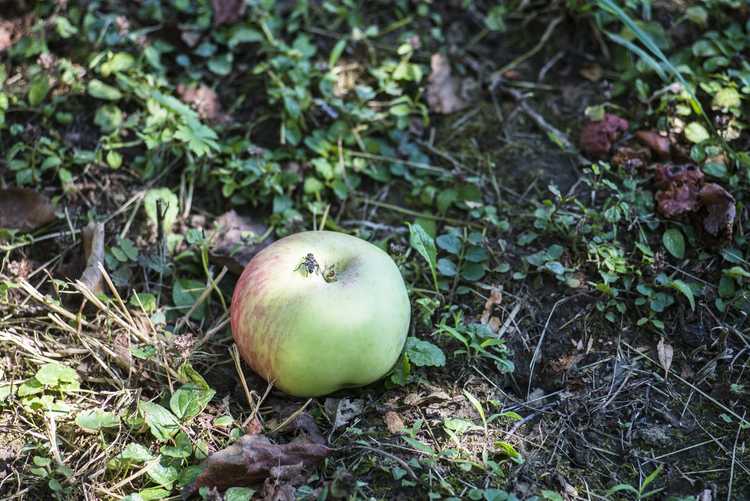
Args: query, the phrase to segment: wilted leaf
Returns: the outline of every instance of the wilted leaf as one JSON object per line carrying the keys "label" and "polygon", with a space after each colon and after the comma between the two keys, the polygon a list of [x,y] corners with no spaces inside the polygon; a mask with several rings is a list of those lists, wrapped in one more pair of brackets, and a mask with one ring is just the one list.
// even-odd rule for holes
{"label": "wilted leaf", "polygon": [[275,444],[263,435],[244,436],[230,446],[210,456],[204,463],[204,468],[193,483],[185,487],[182,495],[186,499],[198,492],[201,487],[215,487],[221,490],[231,487],[251,486],[268,479],[285,479],[287,484],[298,481],[300,471],[315,466],[325,458],[330,452],[311,417],[303,414],[292,422],[293,429],[305,431],[305,435],[285,444]]}
{"label": "wilted leaf", "polygon": [[735,198],[722,187],[714,183],[707,183],[701,189],[698,195],[699,199],[707,214],[703,220],[703,229],[711,235],[715,237],[722,237],[727,241],[731,240],[733,229],[733,225],[736,215]]}
{"label": "wilted leaf", "polygon": [[660,364],[667,374],[672,363],[673,357],[673,348],[670,344],[666,343],[662,336],[657,346],[657,351],[658,357]]}
{"label": "wilted leaf", "polygon": [[24,231],[30,231],[51,222],[56,218],[53,206],[47,197],[29,189],[21,188],[0,189],[0,228],[16,229]]}
{"label": "wilted leaf", "polygon": [[588,155],[594,158],[602,158],[606,157],[615,141],[627,130],[629,125],[628,121],[618,116],[606,113],[602,120],[588,122],[581,131],[580,138],[580,145],[582,150]]}
{"label": "wilted leaf", "polygon": [[[264,225],[255,221],[249,217],[240,215],[233,209],[218,218],[215,224],[216,228],[210,237],[211,244],[211,258],[219,264],[225,266],[232,272],[236,274],[241,274],[247,264],[253,256],[274,241],[268,234],[268,228]],[[264,240],[259,240],[265,236]]]}
{"label": "wilted leaf", "polygon": [[665,189],[676,184],[698,185],[704,181],[704,173],[696,166],[692,164],[677,165],[673,164],[662,164],[657,166],[655,176],[655,184],[658,188]]}
{"label": "wilted leaf", "polygon": [[402,419],[399,414],[393,411],[387,411],[384,416],[385,423],[390,433],[395,434],[400,433],[405,427]]}
{"label": "wilted leaf", "polygon": [[643,130],[635,133],[636,139],[649,148],[649,149],[658,159],[665,160],[669,158],[671,146],[669,138],[660,134],[657,131]]}
{"label": "wilted leaf", "polygon": [[222,111],[222,107],[217,94],[213,89],[203,84],[197,86],[188,86],[181,84],[177,86],[177,91],[181,99],[195,108],[200,118],[210,121],[223,122],[227,120],[228,116]]}
{"label": "wilted leaf", "polygon": [[489,298],[485,301],[484,309],[480,320],[482,324],[487,324],[492,316],[494,306],[501,304],[502,300],[502,295],[501,290],[497,288],[492,288]]}
{"label": "wilted leaf", "polygon": [[82,241],[84,254],[86,265],[84,271],[78,280],[95,293],[100,293],[103,289],[103,276],[100,267],[104,261],[104,224],[91,222],[82,230]]}
{"label": "wilted leaf", "polygon": [[434,53],[431,59],[431,72],[428,79],[428,83],[426,93],[427,101],[431,111],[438,113],[449,114],[466,108],[468,104],[460,95],[460,88],[461,84],[460,79],[452,76],[450,63],[446,57],[439,53]]}
{"label": "wilted leaf", "polygon": [[214,14],[213,21],[213,26],[219,26],[223,24],[231,24],[239,20],[244,16],[246,5],[245,0],[212,0],[212,5]]}

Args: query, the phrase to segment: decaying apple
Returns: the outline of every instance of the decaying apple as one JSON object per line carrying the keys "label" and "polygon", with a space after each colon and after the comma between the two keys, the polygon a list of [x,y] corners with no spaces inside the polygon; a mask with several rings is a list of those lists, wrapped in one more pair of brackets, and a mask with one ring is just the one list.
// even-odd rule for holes
{"label": "decaying apple", "polygon": [[324,395],[343,388],[367,385],[383,377],[397,361],[405,343],[410,321],[410,304],[405,284],[398,268],[388,254],[369,242],[346,234],[327,231],[310,231],[290,235],[275,242],[256,255],[245,268],[235,288],[231,306],[231,323],[233,336],[243,359],[259,374],[276,387],[291,395],[308,397]]}

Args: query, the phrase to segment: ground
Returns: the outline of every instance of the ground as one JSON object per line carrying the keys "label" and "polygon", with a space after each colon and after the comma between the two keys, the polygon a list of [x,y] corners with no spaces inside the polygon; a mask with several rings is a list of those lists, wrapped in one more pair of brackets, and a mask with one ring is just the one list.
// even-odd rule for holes
{"label": "ground", "polygon": [[[750,168],[745,120],[749,90],[750,10],[741,1],[639,2],[330,1],[148,0],[137,2],[7,1],[0,18],[0,310],[0,498],[5,499],[406,499],[669,499],[673,500],[750,499],[747,366],[750,356],[747,323],[750,265],[744,232]],[[391,255],[406,281],[412,305],[412,323],[403,357],[383,381],[315,399],[294,399],[268,385],[238,358],[228,321],[232,290],[242,268],[258,250],[290,233],[325,228],[370,240]]]}

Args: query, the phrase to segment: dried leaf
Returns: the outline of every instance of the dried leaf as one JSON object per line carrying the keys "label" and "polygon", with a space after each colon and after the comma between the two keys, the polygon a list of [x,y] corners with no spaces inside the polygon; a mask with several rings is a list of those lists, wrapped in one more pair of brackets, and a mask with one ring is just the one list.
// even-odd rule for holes
{"label": "dried leaf", "polygon": [[24,231],[31,231],[56,219],[53,205],[47,197],[29,189],[23,188],[11,188],[0,191],[0,228],[18,229]]}
{"label": "dried leaf", "polygon": [[734,197],[718,184],[712,183],[707,183],[701,189],[698,195],[699,200],[707,213],[703,220],[703,229],[711,235],[715,237],[722,237],[727,240],[731,240],[733,226],[736,215],[736,209]]}
{"label": "dried leaf", "polygon": [[267,238],[260,243],[259,238],[267,233],[267,227],[259,223],[254,222],[251,218],[239,215],[236,211],[232,210],[219,217],[216,223],[216,229],[211,236],[212,243],[211,256],[214,261],[221,265],[227,266],[230,271],[236,274],[241,274],[244,268],[253,256],[272,242],[271,238]]}
{"label": "dried leaf", "polygon": [[670,150],[671,146],[669,138],[661,135],[655,131],[642,130],[635,133],[635,137],[644,145],[647,146],[656,157],[662,160],[667,160],[670,156]]}
{"label": "dried leaf", "polygon": [[481,324],[487,324],[492,316],[494,306],[499,305],[502,301],[502,294],[500,289],[496,288],[492,288],[489,298],[485,302],[483,313],[480,320]]}
{"label": "dried leaf", "polygon": [[220,122],[226,122],[229,118],[222,110],[221,104],[215,91],[209,87],[202,84],[198,86],[188,86],[181,84],[177,86],[177,91],[181,99],[195,108],[201,118],[209,121]]}
{"label": "dried leaf", "polygon": [[99,293],[103,291],[103,277],[100,268],[104,261],[104,241],[105,235],[103,223],[98,223],[90,222],[82,231],[82,242],[86,263],[86,267],[78,280],[95,293]]}
{"label": "dried leaf", "polygon": [[667,218],[672,218],[698,210],[700,205],[697,197],[698,193],[698,188],[690,185],[677,185],[668,189],[660,191],[656,193],[657,208],[660,214]]}
{"label": "dried leaf", "polygon": [[603,71],[600,65],[594,63],[592,64],[584,64],[581,68],[579,72],[583,77],[590,81],[595,82],[600,81],[603,75]]}
{"label": "dried leaf", "polygon": [[392,411],[387,411],[384,416],[385,423],[390,433],[397,434],[401,432],[405,427],[402,418],[396,412]]}
{"label": "dried leaf", "polygon": [[23,37],[31,27],[35,21],[35,17],[33,11],[25,16],[13,19],[4,19],[0,18],[0,53],[9,48]]}
{"label": "dried leaf", "polygon": [[452,76],[451,71],[450,63],[446,57],[439,53],[434,53],[431,59],[431,73],[428,79],[428,84],[426,94],[428,104],[432,112],[448,114],[467,108],[468,104],[460,95],[461,81],[457,78]]}
{"label": "dried leaf", "polygon": [[332,431],[344,426],[348,424],[354,418],[362,413],[364,405],[364,401],[360,399],[351,400],[346,398],[338,399],[328,398],[325,403],[325,408],[330,409],[335,408],[335,417]]}
{"label": "dried leaf", "polygon": [[692,164],[677,165],[671,164],[662,164],[657,166],[655,177],[655,184],[657,188],[665,189],[678,183],[683,184],[688,184],[697,186],[703,182],[704,176],[703,172],[696,166]]}
{"label": "dried leaf", "polygon": [[663,336],[659,342],[657,346],[657,351],[658,357],[660,364],[667,374],[672,363],[673,357],[673,348],[671,344],[665,343]]}
{"label": "dried leaf", "polygon": [[[244,435],[236,442],[228,447],[209,456],[204,463],[204,469],[192,484],[185,487],[182,494],[183,499],[187,499],[204,486],[217,488],[223,490],[235,486],[250,486],[269,480],[277,484],[291,485],[304,480],[303,471],[315,466],[331,452],[310,416],[301,415],[291,423],[295,429],[305,431],[306,436],[301,436],[291,442],[284,444],[274,444],[264,435]],[[270,497],[270,499],[287,499]]]}
{"label": "dried leaf", "polygon": [[581,130],[580,139],[581,150],[588,155],[595,158],[603,158],[607,156],[612,146],[628,128],[629,124],[627,120],[612,114],[606,113],[601,120],[588,122]]}
{"label": "dried leaf", "polygon": [[246,5],[245,0],[212,0],[213,13],[214,13],[213,22],[214,28],[223,24],[231,24],[239,20],[244,16]]}
{"label": "dried leaf", "polygon": [[255,435],[259,434],[262,430],[263,426],[261,422],[257,416],[256,416],[245,425],[245,429],[246,435]]}

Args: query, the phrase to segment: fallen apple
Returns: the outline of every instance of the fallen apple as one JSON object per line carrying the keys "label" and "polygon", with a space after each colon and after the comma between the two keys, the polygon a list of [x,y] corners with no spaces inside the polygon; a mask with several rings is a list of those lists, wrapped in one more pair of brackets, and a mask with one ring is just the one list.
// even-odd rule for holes
{"label": "fallen apple", "polygon": [[231,306],[232,333],[241,355],[254,371],[289,395],[310,397],[324,395],[343,388],[367,385],[383,377],[397,361],[405,342],[410,322],[410,305],[406,288],[398,268],[388,254],[369,242],[346,234],[327,231],[310,231],[290,235],[275,242],[253,257],[244,270],[235,288]]}

